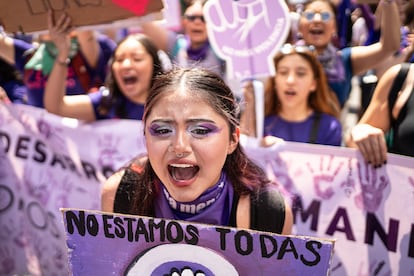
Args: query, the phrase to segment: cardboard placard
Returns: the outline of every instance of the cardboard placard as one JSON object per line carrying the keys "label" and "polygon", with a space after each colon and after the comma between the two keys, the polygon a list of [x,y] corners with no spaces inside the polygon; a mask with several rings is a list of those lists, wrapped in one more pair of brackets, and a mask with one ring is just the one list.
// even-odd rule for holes
{"label": "cardboard placard", "polygon": [[47,12],[50,8],[55,11],[57,18],[62,12],[66,12],[72,17],[73,25],[76,26],[97,25],[110,23],[115,21],[147,14],[159,11],[164,8],[162,0],[148,0],[146,5],[141,5],[141,10],[134,9],[134,12],[121,7],[112,0],[21,0],[17,0],[12,2],[8,1],[0,1],[0,24],[2,24],[7,32],[23,32],[27,33],[36,32],[47,30]]}
{"label": "cardboard placard", "polygon": [[329,267],[333,253],[334,241],[330,239],[323,239],[301,236],[284,236],[266,232],[163,219],[101,212],[76,209],[62,209],[66,231],[71,275],[196,275],[217,276],[224,275],[228,276],[261,275],[283,275],[329,275]]}

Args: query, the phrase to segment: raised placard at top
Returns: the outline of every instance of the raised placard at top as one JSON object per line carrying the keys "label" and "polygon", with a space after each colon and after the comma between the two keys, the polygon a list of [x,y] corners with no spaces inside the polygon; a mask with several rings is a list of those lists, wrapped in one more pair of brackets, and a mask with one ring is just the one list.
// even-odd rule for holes
{"label": "raised placard at top", "polygon": [[77,27],[89,25],[97,25],[110,23],[116,21],[133,17],[140,16],[159,11],[164,8],[162,0],[142,0],[138,1],[124,0],[25,0],[17,0],[15,1],[0,1],[0,24],[2,24],[7,32],[23,32],[27,33],[36,32],[47,30],[47,13],[49,9],[53,9],[58,17],[61,12],[66,12],[72,17],[73,25]]}

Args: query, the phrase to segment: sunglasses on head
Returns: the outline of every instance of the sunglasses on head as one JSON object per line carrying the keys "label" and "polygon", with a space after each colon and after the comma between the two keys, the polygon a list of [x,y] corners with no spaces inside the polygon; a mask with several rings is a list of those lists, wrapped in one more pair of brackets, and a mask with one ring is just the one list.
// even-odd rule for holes
{"label": "sunglasses on head", "polygon": [[303,17],[306,18],[307,21],[311,21],[315,20],[315,15],[318,14],[320,15],[321,21],[325,22],[329,21],[332,17],[332,14],[329,12],[318,12],[308,11],[304,11],[302,14]]}
{"label": "sunglasses on head", "polygon": [[200,15],[184,15],[184,18],[191,22],[193,22],[197,19],[199,19],[203,22],[205,22],[204,16]]}
{"label": "sunglasses on head", "polygon": [[304,45],[293,45],[288,43],[286,44],[285,44],[281,47],[280,52],[285,55],[295,53],[310,53],[308,52],[314,53],[315,51],[315,47],[312,45],[308,46]]}

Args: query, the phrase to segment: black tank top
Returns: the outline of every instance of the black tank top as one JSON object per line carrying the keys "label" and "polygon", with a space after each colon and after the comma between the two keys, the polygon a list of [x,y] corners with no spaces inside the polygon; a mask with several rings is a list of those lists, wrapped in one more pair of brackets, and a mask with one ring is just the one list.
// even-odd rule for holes
{"label": "black tank top", "polygon": [[[407,101],[402,108],[398,116],[395,120],[391,119],[391,125],[393,132],[393,143],[389,151],[393,153],[414,157],[414,145],[412,141],[414,140],[414,87],[412,87],[411,93]],[[407,74],[410,68],[411,63],[403,63],[401,69],[399,73],[395,79],[392,87],[390,91],[389,99],[389,103],[390,115],[392,110],[399,92],[407,78]]]}

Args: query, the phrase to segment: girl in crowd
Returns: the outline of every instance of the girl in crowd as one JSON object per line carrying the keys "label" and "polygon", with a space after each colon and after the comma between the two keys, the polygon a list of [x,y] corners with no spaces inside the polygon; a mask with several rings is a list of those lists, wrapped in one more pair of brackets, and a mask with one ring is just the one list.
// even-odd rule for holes
{"label": "girl in crowd", "polygon": [[65,95],[65,77],[68,71],[66,60],[69,54],[70,46],[67,36],[67,32],[71,29],[71,19],[67,14],[63,14],[55,24],[52,16],[49,19],[49,29],[51,38],[58,49],[58,54],[46,86],[44,101],[46,109],[50,112],[61,116],[70,117],[86,121],[93,121],[103,119],[115,118],[134,119],[142,119],[145,101],[154,76],[162,72],[162,66],[158,54],[158,50],[149,38],[141,34],[131,35],[120,41],[114,52],[110,65],[110,74],[108,78],[106,87],[102,87],[96,92],[85,95]]}
{"label": "girl in crowd", "polygon": [[[247,228],[277,233],[290,234],[292,225],[292,214],[289,206],[281,195],[278,186],[266,179],[264,171],[248,158],[239,143],[238,106],[231,90],[217,74],[201,68],[182,69],[178,68],[157,77],[147,99],[144,117],[144,133],[148,156],[147,160],[140,159],[141,165],[131,165],[110,177],[104,185],[102,196],[102,211],[132,214],[227,226]],[[194,210],[191,206],[199,206]]]}
{"label": "girl in crowd", "polygon": [[335,13],[336,9],[330,0],[311,0],[305,4],[304,9],[300,17],[298,29],[302,36],[302,40],[298,42],[300,44],[313,45],[316,49],[319,61],[321,62],[326,73],[330,88],[335,92],[341,106],[343,107],[350,94],[352,84],[351,80],[353,76],[361,74],[375,67],[380,61],[396,52],[399,48],[400,41],[399,16],[397,6],[393,0],[381,0],[379,4],[388,11],[381,16],[381,37],[379,42],[366,46],[358,46],[345,48],[340,50],[335,47],[332,42],[333,37],[336,36],[337,30]]}
{"label": "girl in crowd", "polygon": [[[372,99],[370,103],[358,124],[354,126],[347,141],[348,146],[359,148],[365,160],[374,166],[379,167],[387,162],[387,150],[393,153],[405,155],[414,157],[414,148],[412,142],[414,138],[414,64],[410,63],[402,63],[391,67],[383,74],[374,92]],[[387,149],[387,146],[384,133],[392,130],[392,145]]]}
{"label": "girl in crowd", "polygon": [[169,30],[156,21],[148,22],[142,24],[142,29],[144,33],[151,37],[160,49],[166,52],[170,55],[170,59],[176,64],[182,67],[188,67],[196,65],[200,67],[209,69],[219,74],[223,77],[225,73],[224,61],[218,58],[209,43],[206,24],[203,13],[203,6],[207,0],[190,0],[186,6],[182,20],[182,29],[183,35]]}
{"label": "girl in crowd", "polygon": [[[339,146],[342,139],[342,127],[337,118],[339,114],[339,107],[334,96],[328,87],[324,71],[320,64],[312,47],[302,46],[293,46],[289,44],[285,44],[273,59],[276,75],[267,79],[265,87],[265,98],[264,141],[272,140],[265,136],[275,136],[287,141],[310,143]],[[244,87],[245,109],[241,118],[242,129],[247,135],[256,134],[256,123],[254,96],[251,82],[246,82]]]}
{"label": "girl in crowd", "polygon": [[[76,30],[65,33],[69,42],[70,49],[63,61],[67,64],[67,69],[63,79],[65,84],[65,94],[69,95],[86,94],[99,88],[104,82],[108,70],[107,65],[115,47],[116,43],[107,37],[92,30]],[[11,65],[15,66],[21,73],[24,79],[24,83],[27,88],[27,97],[26,104],[42,108],[44,107],[44,92],[47,81],[57,57],[59,50],[47,34],[41,34],[39,43],[29,43],[23,40],[10,37],[3,33],[0,33],[0,58],[2,58]],[[52,17],[52,10],[47,16]]]}

